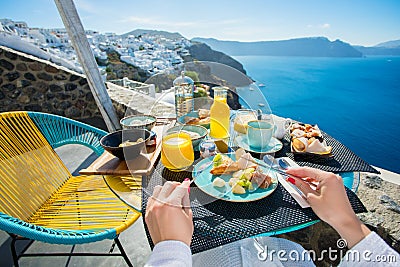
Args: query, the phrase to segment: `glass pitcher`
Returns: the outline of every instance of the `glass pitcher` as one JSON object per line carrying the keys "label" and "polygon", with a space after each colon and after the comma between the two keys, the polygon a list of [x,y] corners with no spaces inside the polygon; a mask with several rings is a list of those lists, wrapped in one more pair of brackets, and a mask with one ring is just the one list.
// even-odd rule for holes
{"label": "glass pitcher", "polygon": [[194,111],[194,81],[189,77],[185,76],[184,72],[182,71],[180,76],[176,78],[173,82],[174,89],[175,95],[175,109],[177,118]]}

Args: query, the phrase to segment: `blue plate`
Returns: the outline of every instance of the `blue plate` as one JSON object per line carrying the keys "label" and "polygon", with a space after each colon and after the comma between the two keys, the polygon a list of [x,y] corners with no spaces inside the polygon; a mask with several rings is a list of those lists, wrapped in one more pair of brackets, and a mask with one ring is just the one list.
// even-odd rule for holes
{"label": "blue plate", "polygon": [[265,147],[261,148],[257,148],[251,147],[248,143],[247,135],[238,135],[235,139],[236,144],[247,151],[258,153],[273,153],[278,151],[282,149],[283,145],[281,141],[274,137],[272,137],[270,143]]}
{"label": "blue plate", "polygon": [[[258,187],[255,191],[251,192],[247,189],[245,194],[233,194],[231,188],[228,183],[231,177],[232,179],[232,174],[226,174],[217,176],[210,173],[212,166],[210,163],[214,157],[210,157],[202,160],[195,165],[193,174],[195,178],[194,182],[197,186],[200,189],[207,194],[216,198],[232,202],[248,202],[258,200],[263,198],[269,195],[277,188],[278,184],[277,173],[270,171],[268,173],[268,168],[260,167],[264,173],[268,174],[272,179],[272,183],[269,187],[264,189]],[[226,182],[225,187],[219,188],[212,185],[213,180],[218,177],[222,179]],[[224,154],[235,160],[235,153],[228,153],[230,154]],[[262,164],[262,161],[255,159],[257,161]]]}

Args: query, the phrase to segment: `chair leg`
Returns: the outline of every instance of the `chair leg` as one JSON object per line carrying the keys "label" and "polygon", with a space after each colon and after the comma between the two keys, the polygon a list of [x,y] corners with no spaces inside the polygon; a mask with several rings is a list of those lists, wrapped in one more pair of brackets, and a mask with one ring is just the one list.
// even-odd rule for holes
{"label": "chair leg", "polygon": [[71,260],[75,247],[75,243],[74,245],[72,245],[70,252],[68,256],[68,258],[65,266],[69,266],[69,264]]}
{"label": "chair leg", "polygon": [[125,260],[127,264],[129,267],[133,267],[133,266],[124,249],[122,245],[119,240],[118,235],[114,240],[118,247],[120,251],[121,255]]}
{"label": "chair leg", "polygon": [[[118,235],[114,240],[112,247],[108,253],[74,253],[75,244],[72,247],[70,253],[34,253],[36,254],[25,253],[26,251],[34,241],[29,239],[22,238],[20,239],[16,236],[12,234],[10,234],[12,240],[11,241],[10,246],[13,259],[14,266],[19,267],[19,261],[18,263],[20,257],[51,256],[68,256],[67,267],[70,261],[72,255],[73,256],[122,256],[129,267],[133,267],[133,266],[124,249],[122,245],[119,240]],[[24,248],[18,256],[15,242],[19,240],[27,240],[31,241]],[[120,251],[120,253],[112,254],[113,249],[116,244]]]}
{"label": "chair leg", "polygon": [[[29,248],[32,244],[33,244],[34,240],[27,239],[10,233],[8,233],[12,240],[11,239],[10,247],[13,259],[14,265],[14,266],[18,267],[19,265],[18,260],[19,262],[19,258],[23,256],[23,255]],[[29,241],[25,246],[20,252],[18,256],[16,245],[17,241],[24,241],[22,240]]]}
{"label": "chair leg", "polygon": [[14,264],[15,267],[19,267],[18,258],[18,256],[16,250],[16,238],[12,236],[12,240],[10,246],[11,246],[11,250]]}

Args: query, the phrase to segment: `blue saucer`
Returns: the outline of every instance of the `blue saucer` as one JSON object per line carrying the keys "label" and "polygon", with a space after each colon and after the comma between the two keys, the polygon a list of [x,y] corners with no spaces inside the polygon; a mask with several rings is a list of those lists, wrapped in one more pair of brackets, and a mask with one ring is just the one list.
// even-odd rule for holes
{"label": "blue saucer", "polygon": [[251,147],[248,143],[247,135],[238,135],[235,139],[235,143],[240,147],[241,147],[247,151],[258,153],[273,153],[278,151],[282,149],[283,145],[281,141],[274,137],[272,137],[270,142],[267,147],[259,148]]}

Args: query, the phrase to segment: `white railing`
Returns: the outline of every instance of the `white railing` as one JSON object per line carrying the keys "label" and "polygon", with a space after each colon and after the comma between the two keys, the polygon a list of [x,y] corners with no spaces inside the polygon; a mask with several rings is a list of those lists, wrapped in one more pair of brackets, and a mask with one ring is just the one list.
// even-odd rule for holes
{"label": "white railing", "polygon": [[127,77],[122,78],[124,79],[111,80],[107,81],[123,87],[140,93],[151,96],[151,97],[155,98],[155,88],[154,84],[147,84],[136,81],[129,80]]}

